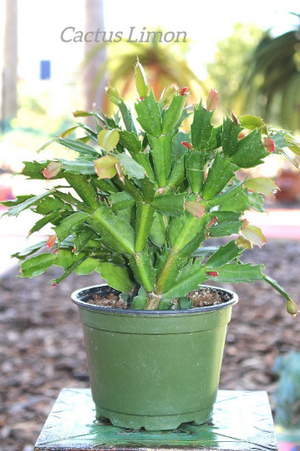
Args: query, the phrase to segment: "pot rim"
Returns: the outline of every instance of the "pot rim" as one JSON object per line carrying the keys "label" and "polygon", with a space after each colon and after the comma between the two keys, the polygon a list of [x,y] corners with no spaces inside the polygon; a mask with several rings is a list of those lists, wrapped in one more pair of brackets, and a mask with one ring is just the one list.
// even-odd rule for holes
{"label": "pot rim", "polygon": [[114,289],[104,282],[103,284],[99,284],[85,287],[75,290],[71,295],[71,299],[77,306],[86,310],[90,310],[100,312],[105,314],[116,313],[120,315],[157,316],[174,316],[184,314],[206,313],[234,306],[238,301],[238,295],[233,291],[224,288],[207,285],[199,285],[199,288],[211,288],[222,292],[222,291],[231,295],[231,299],[220,304],[198,307],[189,309],[171,310],[144,310],[122,309],[113,308],[90,304],[80,299],[80,294],[82,294],[88,290],[94,290],[98,288],[107,287],[117,293],[121,293],[119,291]]}

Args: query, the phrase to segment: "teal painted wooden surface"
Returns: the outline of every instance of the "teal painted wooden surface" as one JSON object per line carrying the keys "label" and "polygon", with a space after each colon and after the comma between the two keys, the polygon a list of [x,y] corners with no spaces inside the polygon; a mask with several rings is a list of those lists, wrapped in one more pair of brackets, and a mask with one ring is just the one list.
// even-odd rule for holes
{"label": "teal painted wooden surface", "polygon": [[237,451],[256,450],[277,451],[277,442],[267,394],[262,391],[253,392],[239,391],[219,391],[214,410],[213,418],[210,423],[199,426],[188,424],[182,425],[178,430],[161,432],[135,431],[115,427],[106,422],[95,421],[95,410],[89,389],[63,389],[58,398],[46,422],[35,447],[35,451],[58,451],[123,450],[147,450],[186,449]]}

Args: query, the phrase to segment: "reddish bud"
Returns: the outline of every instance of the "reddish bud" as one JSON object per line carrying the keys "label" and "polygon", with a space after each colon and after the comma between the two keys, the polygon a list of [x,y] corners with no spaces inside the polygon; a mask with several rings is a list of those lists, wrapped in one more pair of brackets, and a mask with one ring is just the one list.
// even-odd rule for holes
{"label": "reddish bud", "polygon": [[194,150],[193,146],[189,143],[185,141],[182,141],[181,144],[185,147],[189,149]]}
{"label": "reddish bud", "polygon": [[219,92],[217,91],[214,88],[210,90],[206,101],[206,109],[211,112],[215,110],[218,104],[219,100]]}
{"label": "reddish bud", "polygon": [[240,140],[244,138],[247,134],[244,130],[240,132],[238,136],[238,140]]}
{"label": "reddish bud", "polygon": [[190,92],[188,87],[184,87],[180,88],[178,92],[180,96],[187,96],[191,93]]}
{"label": "reddish bud", "polygon": [[264,142],[263,144],[265,148],[268,152],[272,152],[276,151],[276,148],[275,143],[271,138],[267,138]]}
{"label": "reddish bud", "polygon": [[46,244],[47,249],[51,249],[55,244],[56,240],[56,236],[55,234],[50,236],[49,237],[47,241]]}
{"label": "reddish bud", "polygon": [[206,274],[213,277],[217,277],[218,276],[218,272],[216,271],[207,271]]}
{"label": "reddish bud", "polygon": [[212,218],[210,222],[208,223],[207,228],[209,228],[214,224],[215,224],[218,218],[217,217],[213,217],[215,218]]}
{"label": "reddish bud", "polygon": [[56,288],[57,284],[58,283],[53,283],[52,286],[52,288]]}
{"label": "reddish bud", "polygon": [[233,122],[239,125],[241,125],[241,122],[240,121],[233,111],[231,111],[231,118]]}

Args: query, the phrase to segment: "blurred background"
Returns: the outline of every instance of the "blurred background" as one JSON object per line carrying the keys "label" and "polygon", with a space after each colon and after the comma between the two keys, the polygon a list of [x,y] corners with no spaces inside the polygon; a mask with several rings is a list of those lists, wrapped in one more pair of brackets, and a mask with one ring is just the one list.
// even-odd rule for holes
{"label": "blurred background", "polygon": [[[134,86],[129,83],[137,56],[144,67],[158,97],[165,87],[175,82],[180,86],[189,86],[192,92],[190,102],[198,102],[213,86],[220,91],[219,112],[249,113],[261,116],[274,126],[284,128],[300,138],[300,13],[299,0],[252,1],[247,4],[234,0],[219,3],[187,0],[180,4],[169,1],[153,0],[147,3],[134,0],[0,0],[0,200],[12,199],[19,194],[26,194],[22,179],[12,175],[22,169],[22,161],[55,156],[60,150],[54,144],[37,156],[36,151],[46,142],[74,123],[72,110],[100,108],[110,114],[104,88],[109,83],[120,91],[123,96],[133,102],[136,96]],[[4,216],[0,223],[0,368],[4,387],[0,415],[0,436],[4,444],[0,451],[32,451],[38,433],[60,389],[65,386],[84,387],[88,385],[81,332],[77,326],[78,320],[73,306],[63,302],[75,288],[97,282],[72,278],[54,292],[48,289],[48,280],[16,281],[17,269],[10,255],[25,242],[25,232],[31,219],[23,214],[17,219]],[[299,446],[299,367],[300,333],[299,320],[283,317],[281,300],[258,284],[257,288],[240,285],[238,292],[241,300],[250,298],[256,311],[237,308],[235,314],[239,321],[231,330],[221,384],[222,389],[268,390],[277,424],[287,430],[292,429],[294,436],[287,445],[281,444],[282,450],[286,451]],[[274,276],[299,300],[300,232],[300,172],[279,156],[274,156],[272,163],[261,165],[260,173],[274,179],[281,190],[267,202],[269,213],[258,216],[252,211],[250,221],[260,226],[270,242],[265,249],[255,251],[257,260],[266,264]],[[28,311],[28,301],[34,302],[34,314]],[[40,189],[39,185],[30,187],[30,193]],[[289,382],[279,384],[279,377]],[[263,302],[257,292],[266,296]]]}
{"label": "blurred background", "polygon": [[[134,87],[128,83],[137,55],[144,66],[158,96],[165,87],[176,81],[179,86],[189,85],[193,95],[189,100],[196,102],[214,86],[220,91],[220,114],[233,110],[237,116],[246,112],[262,116],[273,125],[286,128],[296,135],[300,131],[300,81],[299,4],[297,0],[265,2],[254,1],[245,9],[241,2],[231,1],[217,5],[187,0],[180,8],[169,2],[152,1],[148,6],[132,0],[125,2],[114,0],[54,0],[50,2],[34,0],[1,0],[0,11],[0,170],[1,198],[5,197],[5,185],[14,183],[4,174],[21,169],[20,162],[28,158],[48,139],[73,123],[71,112],[77,109],[103,108],[108,113],[109,108],[104,89],[108,81],[128,99],[135,98]],[[275,158],[274,167],[264,168],[269,174],[276,175],[282,163]],[[300,188],[295,181],[295,197],[299,195]],[[18,186],[8,186],[14,194]],[[149,31],[153,35],[147,39]]]}

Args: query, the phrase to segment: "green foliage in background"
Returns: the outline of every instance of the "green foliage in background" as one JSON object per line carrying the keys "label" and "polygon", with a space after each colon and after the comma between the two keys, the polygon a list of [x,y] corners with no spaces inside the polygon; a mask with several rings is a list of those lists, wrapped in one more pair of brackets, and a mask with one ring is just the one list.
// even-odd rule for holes
{"label": "green foliage in background", "polygon": [[269,32],[265,34],[254,51],[249,63],[247,75],[240,87],[241,93],[244,97],[244,103],[245,107],[255,114],[263,115],[266,118],[294,132],[300,130],[300,29],[294,29],[273,38]]}
{"label": "green foliage in background", "polygon": [[[97,53],[105,46],[107,53],[107,57],[103,64],[99,68],[97,75],[91,82],[91,86],[95,89],[104,77],[107,77],[111,85],[119,91],[122,97],[127,97],[135,91],[134,81],[131,76],[137,57],[147,72],[147,76],[153,90],[155,96],[159,96],[164,88],[176,82],[180,86],[189,86],[193,96],[193,91],[202,92],[207,92],[206,86],[195,74],[189,66],[186,56],[189,49],[189,42],[172,42],[168,44],[161,43],[156,39],[150,39],[150,43],[140,42],[131,42],[107,43],[102,43],[96,44],[86,57],[83,63],[83,67],[94,58]],[[111,111],[112,105],[110,102],[106,101],[102,107],[107,112]],[[192,97],[195,101],[197,97]]]}
{"label": "green foliage in background", "polygon": [[221,40],[217,45],[214,61],[207,64],[208,81],[210,86],[216,86],[220,93],[220,103],[219,107],[228,112],[232,109],[238,114],[243,114],[243,110],[241,94],[239,88],[247,75],[248,69],[248,61],[263,34],[263,30],[252,24],[236,23],[233,28],[233,33],[228,37]]}

